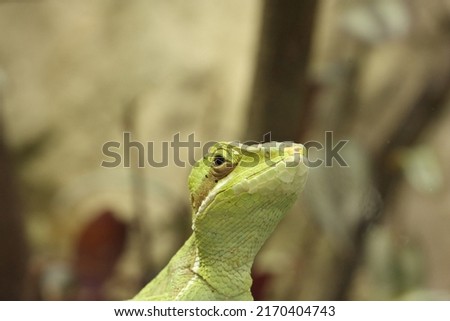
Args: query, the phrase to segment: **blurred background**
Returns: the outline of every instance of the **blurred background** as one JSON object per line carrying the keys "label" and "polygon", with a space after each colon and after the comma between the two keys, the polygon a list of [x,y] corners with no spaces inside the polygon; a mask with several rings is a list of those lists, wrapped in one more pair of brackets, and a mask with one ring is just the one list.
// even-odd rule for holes
{"label": "blurred background", "polygon": [[[186,181],[191,166],[176,166],[170,150],[167,167],[137,166],[135,154],[130,168],[103,168],[102,145],[109,141],[123,142],[123,132],[130,132],[133,141],[154,142],[153,159],[158,162],[163,156],[163,141],[171,142],[177,132],[184,141],[194,132],[196,141],[225,140],[261,140],[270,131],[272,140],[301,142],[318,141],[325,145],[325,132],[333,131],[333,143],[349,140],[340,153],[349,166],[322,166],[311,170],[305,191],[258,255],[253,270],[253,293],[256,300],[425,300],[450,299],[450,0],[225,0],[129,0],[68,1],[64,0],[0,0],[0,298],[4,300],[127,300],[157,274],[191,233],[189,196]],[[311,155],[324,158],[323,150]]]}

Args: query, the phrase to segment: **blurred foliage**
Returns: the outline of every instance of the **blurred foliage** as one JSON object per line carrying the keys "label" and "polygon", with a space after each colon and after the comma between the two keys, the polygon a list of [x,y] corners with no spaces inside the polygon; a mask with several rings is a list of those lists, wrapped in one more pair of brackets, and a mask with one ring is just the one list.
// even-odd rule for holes
{"label": "blurred foliage", "polygon": [[[128,299],[164,266],[190,233],[190,210],[186,179],[191,166],[175,166],[172,160],[165,168],[102,168],[102,145],[110,141],[122,141],[124,131],[130,131],[134,141],[154,142],[153,159],[162,160],[162,144],[179,132],[184,141],[193,132],[197,141],[261,139],[268,130],[276,140],[317,141],[325,144],[325,132],[333,132],[333,141],[349,140],[341,152],[349,167],[334,165],[313,168],[304,194],[259,254],[253,270],[255,298],[265,300],[350,300],[450,299],[450,197],[450,92],[450,0],[401,0],[243,1],[175,0],[87,1],[45,0],[39,1],[0,1],[0,230],[0,298],[5,299]],[[310,150],[310,157],[325,157],[323,151]],[[188,159],[184,150],[179,157]]]}

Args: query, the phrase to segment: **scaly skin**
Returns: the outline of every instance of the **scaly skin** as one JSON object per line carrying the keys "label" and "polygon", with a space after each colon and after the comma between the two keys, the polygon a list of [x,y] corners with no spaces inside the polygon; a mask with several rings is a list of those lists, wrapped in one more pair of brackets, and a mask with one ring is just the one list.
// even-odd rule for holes
{"label": "scaly skin", "polygon": [[211,148],[206,156],[195,165],[189,177],[189,185],[193,215],[192,225],[193,233],[164,269],[133,298],[136,300],[253,300],[250,290],[252,281],[250,272],[255,256],[288,210],[296,200],[306,181],[307,167],[303,162],[304,148],[301,144],[271,142],[266,144],[250,146],[227,143],[218,143]]}

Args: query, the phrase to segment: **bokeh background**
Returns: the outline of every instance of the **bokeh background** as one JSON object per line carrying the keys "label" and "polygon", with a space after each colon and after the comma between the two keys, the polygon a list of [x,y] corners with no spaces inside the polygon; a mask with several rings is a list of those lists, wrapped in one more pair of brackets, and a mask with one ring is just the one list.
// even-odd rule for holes
{"label": "bokeh background", "polygon": [[116,300],[130,298],[165,265],[190,233],[190,207],[186,180],[191,167],[175,166],[171,152],[167,168],[137,167],[135,154],[131,168],[102,168],[102,145],[109,141],[123,141],[123,132],[130,132],[134,141],[154,142],[153,158],[160,161],[163,141],[171,141],[177,132],[184,141],[193,133],[197,141],[226,140],[259,140],[269,131],[273,140],[324,143],[325,132],[332,131],[334,140],[349,140],[342,153],[349,166],[323,166],[311,170],[305,192],[258,255],[253,270],[253,294],[257,300],[450,300],[450,0],[189,0],[99,0],[95,1],[37,0],[0,0],[0,298],[5,300]]}

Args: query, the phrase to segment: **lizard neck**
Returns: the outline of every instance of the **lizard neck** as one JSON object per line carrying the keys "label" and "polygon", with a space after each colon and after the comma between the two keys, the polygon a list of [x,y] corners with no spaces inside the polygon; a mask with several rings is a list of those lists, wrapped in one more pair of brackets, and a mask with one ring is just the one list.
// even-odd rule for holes
{"label": "lizard neck", "polygon": [[194,235],[197,251],[194,271],[212,287],[222,292],[224,296],[232,298],[243,293],[249,293],[252,282],[250,272],[255,257],[264,243],[274,230],[276,226],[295,199],[295,195],[287,193],[279,202],[261,201],[261,206],[255,206],[251,194],[245,193],[240,196],[239,201],[232,201],[209,207],[203,212],[195,215]]}
{"label": "lizard neck", "polygon": [[232,299],[244,295],[248,295],[251,299],[250,290],[252,279],[250,273],[254,258],[257,252],[250,249],[251,243],[244,243],[232,242],[225,240],[221,242],[210,241],[205,244],[200,235],[199,237],[194,230],[194,235],[197,249],[196,254],[196,258],[193,271],[211,287],[226,299]]}

